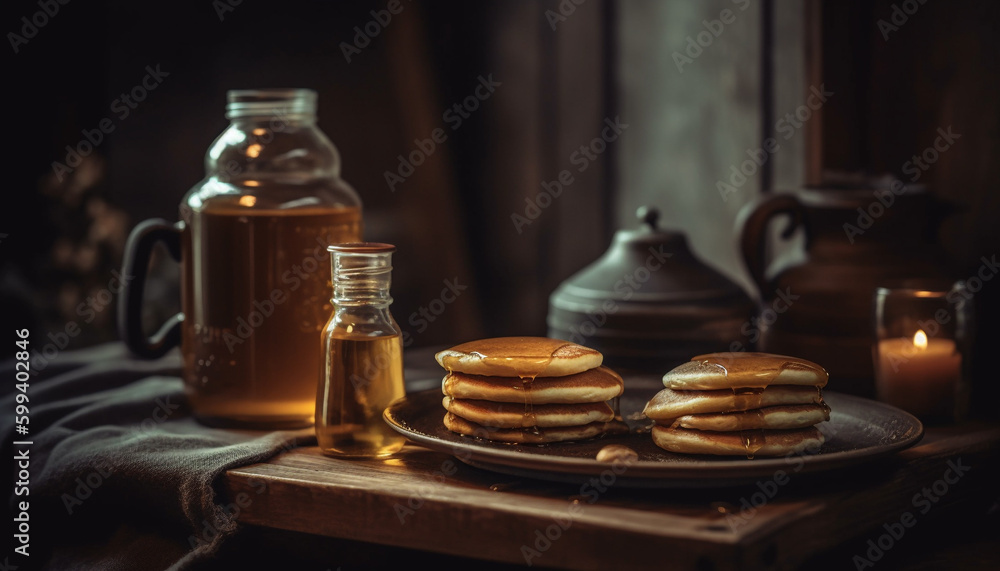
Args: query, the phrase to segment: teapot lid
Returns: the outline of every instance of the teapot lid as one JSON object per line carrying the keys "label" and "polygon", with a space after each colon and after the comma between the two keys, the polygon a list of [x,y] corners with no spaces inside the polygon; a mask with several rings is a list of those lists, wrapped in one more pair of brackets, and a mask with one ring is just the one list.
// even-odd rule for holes
{"label": "teapot lid", "polygon": [[635,213],[640,222],[638,229],[617,231],[608,250],[598,259],[566,280],[552,295],[557,298],[562,294],[583,298],[644,303],[677,304],[692,302],[710,303],[714,300],[731,304],[734,296],[742,306],[748,299],[742,288],[698,259],[690,250],[683,232],[658,229],[659,212],[655,207],[643,206]]}

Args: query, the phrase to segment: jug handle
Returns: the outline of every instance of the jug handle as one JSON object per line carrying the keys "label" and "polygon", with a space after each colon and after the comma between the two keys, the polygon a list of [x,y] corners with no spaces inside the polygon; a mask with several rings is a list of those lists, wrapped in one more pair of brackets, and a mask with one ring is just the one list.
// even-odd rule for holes
{"label": "jug handle", "polygon": [[766,248],[767,242],[767,231],[773,217],[787,213],[790,217],[787,225],[780,235],[784,239],[790,238],[797,228],[802,227],[805,235],[805,246],[807,250],[811,242],[811,233],[808,225],[804,205],[792,194],[779,194],[747,204],[741,211],[737,219],[737,234],[740,239],[741,251],[745,264],[763,299],[767,298],[772,285],[765,277],[768,264]]}
{"label": "jug handle", "polygon": [[184,318],[183,313],[178,313],[166,321],[155,334],[147,339],[142,328],[142,316],[143,296],[147,270],[154,246],[158,242],[162,242],[173,259],[180,262],[181,258],[181,232],[184,226],[183,221],[173,224],[161,219],[152,219],[141,222],[133,229],[127,241],[123,263],[122,275],[126,277],[126,283],[119,298],[118,317],[119,334],[129,349],[137,356],[150,359],[158,358],[180,343],[181,335],[181,324]]}

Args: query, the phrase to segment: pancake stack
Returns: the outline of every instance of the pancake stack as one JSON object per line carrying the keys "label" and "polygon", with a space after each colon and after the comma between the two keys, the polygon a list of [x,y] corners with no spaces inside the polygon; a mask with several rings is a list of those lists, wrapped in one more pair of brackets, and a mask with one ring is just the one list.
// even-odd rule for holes
{"label": "pancake stack", "polygon": [[617,407],[606,402],[620,396],[624,388],[623,380],[617,373],[601,365],[603,357],[598,351],[561,340],[533,337],[507,337],[480,340],[462,344],[436,354],[437,362],[448,371],[442,382],[445,427],[454,432],[508,443],[533,444],[588,439],[625,426],[618,419]]}
{"label": "pancake stack", "polygon": [[814,425],[829,419],[830,409],[823,401],[821,388],[827,384],[828,374],[820,365],[802,359],[764,353],[743,352],[739,353],[716,353],[698,356],[665,374],[662,379],[665,387],[647,403],[643,414],[657,422],[651,432],[655,445],[672,452],[694,454],[762,456],[779,456],[817,449],[824,441],[823,435]]}

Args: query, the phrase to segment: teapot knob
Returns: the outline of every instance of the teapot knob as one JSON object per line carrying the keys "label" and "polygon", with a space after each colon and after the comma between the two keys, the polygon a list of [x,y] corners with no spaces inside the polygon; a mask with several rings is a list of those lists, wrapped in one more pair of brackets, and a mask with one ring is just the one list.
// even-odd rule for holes
{"label": "teapot knob", "polygon": [[637,218],[644,224],[648,226],[650,230],[655,231],[657,230],[657,223],[659,216],[659,212],[656,207],[648,206],[642,206],[637,209],[636,214]]}

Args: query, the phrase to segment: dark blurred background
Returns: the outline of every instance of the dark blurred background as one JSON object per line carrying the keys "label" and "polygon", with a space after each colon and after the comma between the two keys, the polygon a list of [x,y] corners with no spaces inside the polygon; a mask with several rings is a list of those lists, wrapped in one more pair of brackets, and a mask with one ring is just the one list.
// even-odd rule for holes
{"label": "dark blurred background", "polygon": [[[76,320],[83,331],[71,341],[77,347],[116,338],[114,301],[87,321],[76,308],[89,296],[107,287],[131,226],[148,217],[175,219],[182,195],[202,178],[204,151],[225,126],[225,93],[232,88],[309,87],[319,92],[319,125],[342,153],[343,175],[362,195],[367,239],[396,243],[393,313],[419,346],[503,334],[544,334],[548,296],[560,282],[602,254],[617,228],[636,226],[635,208],[651,204],[661,210],[661,225],[685,231],[696,254],[756,295],[740,259],[733,227],[739,209],[762,194],[795,191],[833,171],[904,175],[901,165],[934,141],[938,127],[951,127],[962,139],[921,175],[920,182],[956,207],[939,235],[957,276],[971,273],[1000,249],[996,159],[1000,144],[999,4],[967,0],[946,2],[739,0],[476,2],[409,2],[347,59],[344,50],[387,2],[126,2],[111,0],[46,4],[35,1],[5,2],[9,180],[0,239],[4,322],[40,335]],[[716,185],[774,130],[777,122],[821,85],[835,94],[736,192],[723,201]],[[449,138],[415,173],[391,192],[384,175],[436,127],[445,127]],[[115,129],[62,181],[52,167],[106,117],[114,117]],[[147,291],[161,301],[150,321],[160,321],[178,308],[175,266],[162,260]],[[565,168],[575,175],[560,197],[520,229],[511,219]],[[409,317],[440,295],[447,279],[469,286],[452,306],[418,335]],[[444,122],[443,114],[489,77],[500,84],[457,129]],[[168,75],[119,121],[112,102],[141,82],[149,65]],[[581,171],[578,151],[618,116],[628,127]],[[977,295],[981,320],[996,317],[997,279]],[[724,9],[734,16],[716,36],[705,20],[717,20]],[[982,344],[996,337],[987,322],[980,330]],[[708,46],[692,47],[704,31],[712,35]],[[39,17],[45,5],[59,13]]]}

